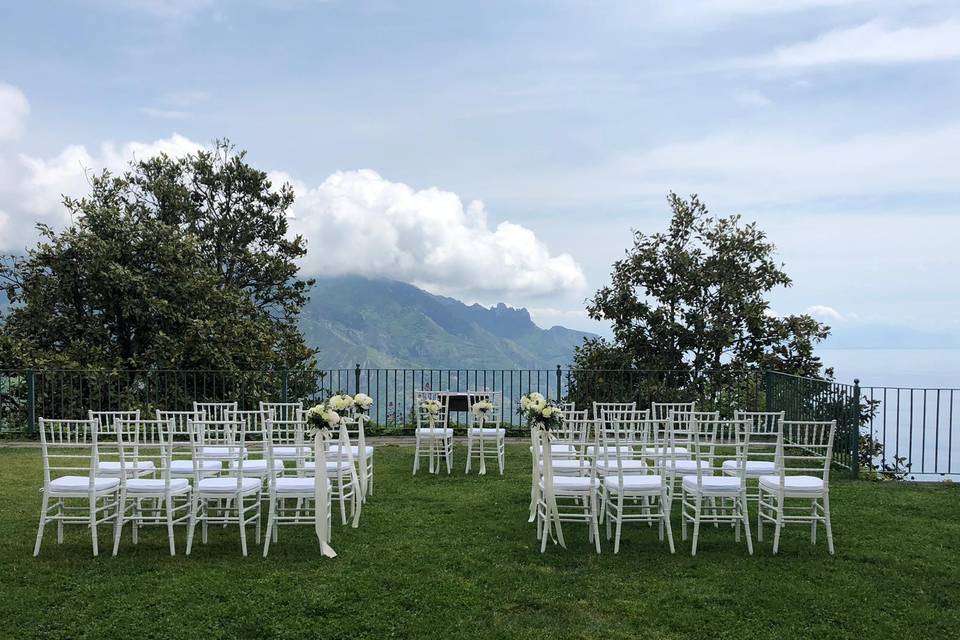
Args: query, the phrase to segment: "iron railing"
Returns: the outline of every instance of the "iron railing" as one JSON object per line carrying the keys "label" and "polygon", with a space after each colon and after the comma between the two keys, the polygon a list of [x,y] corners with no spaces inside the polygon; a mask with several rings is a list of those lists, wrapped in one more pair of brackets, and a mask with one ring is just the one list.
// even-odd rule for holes
{"label": "iron railing", "polygon": [[653,401],[696,401],[700,407],[729,416],[737,409],[784,411],[788,419],[836,419],[839,427],[834,449],[836,462],[856,475],[863,461],[861,437],[869,432],[883,448],[872,462],[879,464],[902,458],[911,465],[910,473],[919,479],[960,474],[960,435],[954,416],[960,417],[960,389],[917,389],[886,387],[866,387],[761,370],[725,371],[720,372],[556,369],[366,369],[357,367],[336,369],[263,371],[85,370],[0,370],[0,436],[32,437],[38,417],[67,418],[84,416],[87,410],[138,408],[148,413],[156,409],[189,409],[194,401],[237,401],[242,408],[256,408],[258,401],[315,401],[335,391],[368,393],[375,401],[371,411],[371,432],[405,434],[413,430],[414,390],[425,389],[457,391],[478,390],[502,391],[504,400],[504,419],[510,434],[520,434],[525,428],[515,410],[522,395],[536,390],[554,401],[575,401],[582,408],[594,401],[635,401],[642,407]]}

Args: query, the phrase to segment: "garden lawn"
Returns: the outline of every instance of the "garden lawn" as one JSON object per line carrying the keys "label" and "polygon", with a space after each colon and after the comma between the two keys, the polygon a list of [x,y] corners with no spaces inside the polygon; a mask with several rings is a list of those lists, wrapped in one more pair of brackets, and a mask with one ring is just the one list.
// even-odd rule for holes
{"label": "garden lawn", "polygon": [[178,556],[169,557],[165,528],[148,527],[135,548],[126,529],[118,558],[110,557],[111,527],[101,528],[101,558],[92,558],[87,528],[67,526],[65,544],[56,545],[56,527],[48,525],[40,558],[31,557],[40,504],[41,466],[39,449],[0,449],[0,637],[9,638],[477,638],[826,638],[960,638],[960,493],[954,485],[880,484],[835,480],[831,486],[837,556],[827,555],[822,528],[817,546],[811,546],[806,525],[785,529],[779,556],[771,556],[771,534],[750,557],[728,527],[703,527],[697,557],[691,557],[689,542],[680,542],[679,518],[674,514],[677,554],[673,556],[646,524],[625,526],[619,555],[607,544],[596,556],[582,525],[566,525],[567,550],[552,544],[540,555],[533,524],[527,523],[530,474],[527,447],[512,444],[507,451],[507,474],[464,477],[461,445],[454,474],[410,476],[413,448],[383,445],[376,452],[375,493],[364,508],[359,530],[334,524],[335,560],[320,558],[311,526],[284,528],[266,560],[251,540],[251,557],[241,557],[237,527],[211,527],[209,545],[196,545],[190,558],[183,555],[186,532],[177,528]]}

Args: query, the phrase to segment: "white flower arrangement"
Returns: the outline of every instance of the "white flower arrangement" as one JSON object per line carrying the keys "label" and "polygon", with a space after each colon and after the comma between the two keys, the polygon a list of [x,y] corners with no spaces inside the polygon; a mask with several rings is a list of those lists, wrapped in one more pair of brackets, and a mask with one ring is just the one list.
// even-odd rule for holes
{"label": "white flower arrangement", "polygon": [[351,396],[346,394],[338,393],[328,398],[327,403],[328,406],[335,411],[342,413],[351,411],[354,406],[354,398]]}
{"label": "white flower arrangement", "polygon": [[366,394],[360,393],[356,393],[353,398],[354,410],[360,413],[367,413],[370,409],[373,403],[373,398]]}
{"label": "white flower arrangement", "polygon": [[422,401],[419,405],[420,409],[424,411],[429,414],[433,415],[439,413],[441,406],[437,400],[429,399]]}
{"label": "white flower arrangement", "polygon": [[544,429],[548,429],[556,428],[562,425],[563,421],[563,414],[562,410],[539,393],[536,392],[523,396],[520,401],[520,414],[524,416],[530,426],[536,425]]}
{"label": "white flower arrangement", "polygon": [[306,415],[307,422],[315,429],[321,429],[337,425],[340,421],[340,415],[326,403],[320,403],[307,410]]}
{"label": "white flower arrangement", "polygon": [[479,416],[484,416],[488,413],[492,411],[494,407],[493,403],[488,400],[480,400],[472,405],[471,410],[474,415]]}

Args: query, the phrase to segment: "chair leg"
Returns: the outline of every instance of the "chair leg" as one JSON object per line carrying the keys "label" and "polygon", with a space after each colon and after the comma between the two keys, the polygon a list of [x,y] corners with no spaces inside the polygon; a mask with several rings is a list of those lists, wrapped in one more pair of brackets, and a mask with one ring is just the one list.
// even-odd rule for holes
{"label": "chair leg", "polygon": [[505,440],[501,438],[498,442],[498,457],[499,471],[500,475],[504,475],[505,457]]}
{"label": "chair leg", "polygon": [[420,460],[420,438],[416,436],[415,441],[415,453],[413,469],[412,475],[416,475],[419,468]]}
{"label": "chair leg", "polygon": [[240,533],[242,555],[246,558],[247,554],[246,524],[244,511],[245,507],[245,500],[243,496],[238,496],[236,500]]}
{"label": "chair leg", "polygon": [[[452,435],[450,439],[448,445],[446,445],[445,451],[447,471],[448,475],[450,475],[453,462],[453,440]],[[439,464],[438,466],[438,472],[439,470]]]}
{"label": "chair leg", "polygon": [[616,525],[614,537],[614,554],[618,554],[619,550],[623,518],[623,487],[620,487],[620,490],[617,495],[617,512]]}
{"label": "chair leg", "polygon": [[[33,554],[35,558],[39,555],[45,526],[47,519],[47,513],[49,500],[45,491],[42,500],[42,504],[37,535]],[[58,543],[62,538],[62,520],[58,520]],[[61,517],[62,515],[62,499],[60,499],[58,507]]]}
{"label": "chair leg", "polygon": [[122,530],[124,523],[124,517],[126,502],[126,497],[122,496],[118,503],[118,512],[114,527],[113,541],[112,556],[116,557],[118,555],[119,547],[122,535]]}
{"label": "chair leg", "polygon": [[96,520],[97,498],[95,497],[89,501],[89,518],[91,533],[93,553],[94,557],[98,556],[98,537]]}
{"label": "chair leg", "polygon": [[783,517],[784,501],[779,498],[779,495],[776,499],[776,519],[773,546],[773,554],[776,555],[778,551],[781,531],[783,524]]}
{"label": "chair leg", "polygon": [[64,502],[63,498],[59,498],[57,501],[58,514],[59,518],[57,522],[57,544],[62,544],[64,539],[64,525],[63,521],[64,511]]}
{"label": "chair leg", "polygon": [[[753,549],[752,538],[750,528],[748,505],[746,493],[742,493],[739,500],[741,509],[741,518],[743,522],[745,533],[748,551],[750,555],[753,555]],[[739,520],[738,522],[738,532],[739,530]]]}
{"label": "chair leg", "polygon": [[596,492],[592,492],[590,498],[590,527],[593,535],[596,551],[599,555],[601,552],[600,539],[597,508],[597,496]]}
{"label": "chair leg", "polygon": [[832,534],[832,529],[829,500],[829,494],[824,492],[823,499],[823,505],[825,521],[825,531],[827,539],[828,551],[831,555],[834,555],[834,546]]}
{"label": "chair leg", "polygon": [[275,525],[275,498],[271,496],[268,498],[269,502],[267,526],[264,538],[263,551],[263,557],[266,558],[268,554],[272,536]]}
{"label": "chair leg", "polygon": [[166,519],[170,553],[171,557],[176,555],[175,546],[175,540],[173,520],[173,497],[169,494],[166,498]]}
{"label": "chair leg", "polygon": [[671,554],[675,554],[675,547],[672,532],[672,525],[670,519],[670,503],[666,491],[661,494],[661,524],[661,529],[665,528]]}
{"label": "chair leg", "polygon": [[188,523],[188,533],[185,553],[188,557],[191,552],[197,522],[197,518],[199,514],[199,499],[198,495],[194,494],[191,500],[191,506],[190,517]]}
{"label": "chair leg", "polygon": [[466,475],[470,473],[473,451],[473,438],[468,435],[467,452],[467,457],[465,471]]}
{"label": "chair leg", "polygon": [[694,523],[692,541],[692,556],[696,555],[701,518],[702,500],[701,494],[697,493],[695,497],[695,506]]}
{"label": "chair leg", "polygon": [[763,542],[763,521],[762,514],[764,506],[762,489],[758,490],[757,511],[757,526],[758,542]]}

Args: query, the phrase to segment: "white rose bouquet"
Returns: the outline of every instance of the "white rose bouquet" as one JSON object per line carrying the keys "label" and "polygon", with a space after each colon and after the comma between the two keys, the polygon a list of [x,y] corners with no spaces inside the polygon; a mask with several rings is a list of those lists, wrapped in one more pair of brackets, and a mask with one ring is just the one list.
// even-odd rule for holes
{"label": "white rose bouquet", "polygon": [[429,399],[423,401],[419,404],[419,408],[429,414],[432,415],[438,414],[441,408],[440,404],[437,400]]}
{"label": "white rose bouquet", "polygon": [[342,415],[348,413],[354,409],[354,398],[348,394],[338,393],[327,399],[326,404],[332,409]]}
{"label": "white rose bouquet", "polygon": [[331,407],[326,403],[320,403],[307,410],[306,415],[306,419],[308,423],[315,431],[337,425],[340,421],[340,415]]}
{"label": "white rose bouquet", "polygon": [[480,400],[472,405],[471,410],[473,414],[479,417],[484,417],[494,409],[493,403],[488,400]]}
{"label": "white rose bouquet", "polygon": [[562,426],[563,420],[563,415],[562,410],[546,398],[541,394],[535,392],[524,396],[520,399],[520,409],[519,413],[525,417],[529,426],[536,425],[543,429],[548,430]]}
{"label": "white rose bouquet", "polygon": [[355,412],[362,414],[368,413],[373,403],[373,398],[366,394],[358,393],[353,396],[353,407]]}

